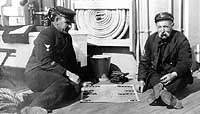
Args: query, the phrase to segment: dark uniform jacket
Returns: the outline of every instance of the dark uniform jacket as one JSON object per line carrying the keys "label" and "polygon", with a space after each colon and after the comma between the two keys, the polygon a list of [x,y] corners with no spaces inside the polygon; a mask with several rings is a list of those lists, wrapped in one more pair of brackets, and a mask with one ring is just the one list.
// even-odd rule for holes
{"label": "dark uniform jacket", "polygon": [[66,70],[68,70],[80,76],[80,69],[76,60],[76,57],[74,49],[72,45],[72,39],[70,35],[61,33],[58,31],[56,29],[52,24],[50,27],[40,32],[38,36],[34,42],[34,47],[32,53],[26,66],[25,72],[28,72],[35,69],[39,69],[38,68],[42,70],[50,71],[61,74],[62,75],[64,74]]}
{"label": "dark uniform jacket", "polygon": [[193,80],[190,68],[192,63],[192,57],[190,45],[187,39],[182,33],[175,30],[172,30],[171,36],[168,39],[166,47],[159,62],[159,56],[160,50],[159,52],[159,47],[161,40],[159,37],[157,32],[153,34],[147,39],[144,49],[144,54],[141,58],[139,65],[138,78],[138,80],[143,80],[147,83],[148,83],[148,79],[151,74],[156,73],[162,74],[164,75],[168,73],[170,73],[174,71],[177,72],[179,78],[184,78],[185,82],[190,84],[194,81]]}

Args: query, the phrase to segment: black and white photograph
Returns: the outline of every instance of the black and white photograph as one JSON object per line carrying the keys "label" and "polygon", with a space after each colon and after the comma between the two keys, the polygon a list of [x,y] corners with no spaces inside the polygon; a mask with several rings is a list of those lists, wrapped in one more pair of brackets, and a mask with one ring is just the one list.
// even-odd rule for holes
{"label": "black and white photograph", "polygon": [[200,1],[198,0],[0,0],[0,114],[200,114],[200,37]]}

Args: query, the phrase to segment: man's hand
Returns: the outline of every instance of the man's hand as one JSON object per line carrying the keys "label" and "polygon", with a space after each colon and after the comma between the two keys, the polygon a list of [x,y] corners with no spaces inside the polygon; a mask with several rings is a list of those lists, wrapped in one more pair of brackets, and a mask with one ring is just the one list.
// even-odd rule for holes
{"label": "man's hand", "polygon": [[175,72],[171,72],[173,73],[169,73],[160,78],[162,84],[163,83],[165,85],[169,84],[171,82],[177,77],[177,73]]}
{"label": "man's hand", "polygon": [[136,90],[141,93],[142,93],[145,85],[145,82],[142,80],[138,81],[138,82],[136,86]]}
{"label": "man's hand", "polygon": [[80,80],[79,76],[67,70],[66,71],[66,76],[68,76],[70,80],[77,84],[81,83],[80,82]]}

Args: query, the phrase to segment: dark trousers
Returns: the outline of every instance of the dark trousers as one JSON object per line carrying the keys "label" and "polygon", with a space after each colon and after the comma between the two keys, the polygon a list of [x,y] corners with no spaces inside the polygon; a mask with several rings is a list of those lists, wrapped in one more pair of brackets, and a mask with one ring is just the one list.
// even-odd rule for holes
{"label": "dark trousers", "polygon": [[[172,82],[167,85],[164,86],[167,90],[173,94],[174,94],[178,91],[181,90],[187,86],[187,84],[184,80],[184,79],[179,77],[179,78],[174,79]],[[160,78],[164,75],[155,73],[151,75],[148,80],[147,84],[146,89],[150,89],[154,87],[152,86],[154,86],[159,83],[160,83]]]}
{"label": "dark trousers", "polygon": [[62,100],[69,100],[69,101],[77,97],[78,96],[80,91],[76,88],[79,88],[79,85],[76,84],[71,81],[67,78],[59,74],[53,72],[37,69],[26,73],[25,74],[26,78],[26,82],[29,88],[35,93],[37,93],[37,95],[33,100],[30,105],[31,106],[37,106],[42,107],[46,109],[53,109],[55,108],[63,102],[67,102]]}

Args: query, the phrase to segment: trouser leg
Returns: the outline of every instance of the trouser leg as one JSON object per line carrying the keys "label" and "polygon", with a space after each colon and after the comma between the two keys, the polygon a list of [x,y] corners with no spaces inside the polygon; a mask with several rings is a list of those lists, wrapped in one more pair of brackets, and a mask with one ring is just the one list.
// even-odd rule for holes
{"label": "trouser leg", "polygon": [[63,76],[59,74],[47,71],[41,70],[34,70],[32,71],[31,71],[27,73],[25,73],[25,80],[28,87],[34,92],[42,92],[51,85],[55,81],[59,79],[61,79],[65,80]]}
{"label": "trouser leg", "polygon": [[31,102],[30,106],[37,106],[42,107],[47,109],[51,109],[63,101],[63,99],[71,100],[77,96],[79,94],[74,87],[74,86],[70,80],[66,78],[61,75],[55,73],[43,71],[40,71],[36,72],[27,74],[27,82],[31,90],[35,92],[40,92],[40,94]]}
{"label": "trouser leg", "polygon": [[178,78],[174,79],[171,83],[167,85],[162,85],[164,84],[160,83],[160,78],[163,76],[159,74],[155,74],[151,76],[149,80],[149,84],[146,86],[149,88],[153,88],[153,90],[152,92],[149,96],[147,100],[148,100],[150,104],[151,103],[155,101],[155,100],[159,98],[160,95],[162,101],[168,105],[173,106],[175,108],[179,109],[183,107],[182,104],[173,94],[179,90],[180,90],[186,87],[187,84],[185,82],[182,78]]}
{"label": "trouser leg", "polygon": [[75,89],[72,85],[67,82],[63,80],[57,80],[46,89],[37,97],[36,96],[36,100],[35,98],[30,105],[31,106],[39,106],[47,109],[51,109],[55,107],[60,103],[61,103],[64,98],[70,100],[71,98],[72,100],[75,95],[76,97],[78,93],[76,93]]}
{"label": "trouser leg", "polygon": [[153,88],[156,84],[160,83],[160,78],[163,76],[160,74],[155,73],[153,74],[149,77],[146,87],[148,89],[149,89]]}
{"label": "trouser leg", "polygon": [[174,80],[168,85],[164,87],[166,88],[166,89],[173,94],[174,94],[178,91],[182,90],[183,89],[187,86],[187,83],[182,79],[184,78],[178,78]]}
{"label": "trouser leg", "polygon": [[[184,78],[177,78],[174,80],[169,84],[168,85],[164,85],[164,86],[167,90],[173,94],[178,91],[181,90],[187,86],[185,85],[187,85],[183,79]],[[164,75],[158,74],[152,74],[149,79],[146,86],[147,86],[147,89],[149,89],[153,88],[156,84],[160,83],[160,78]]]}

